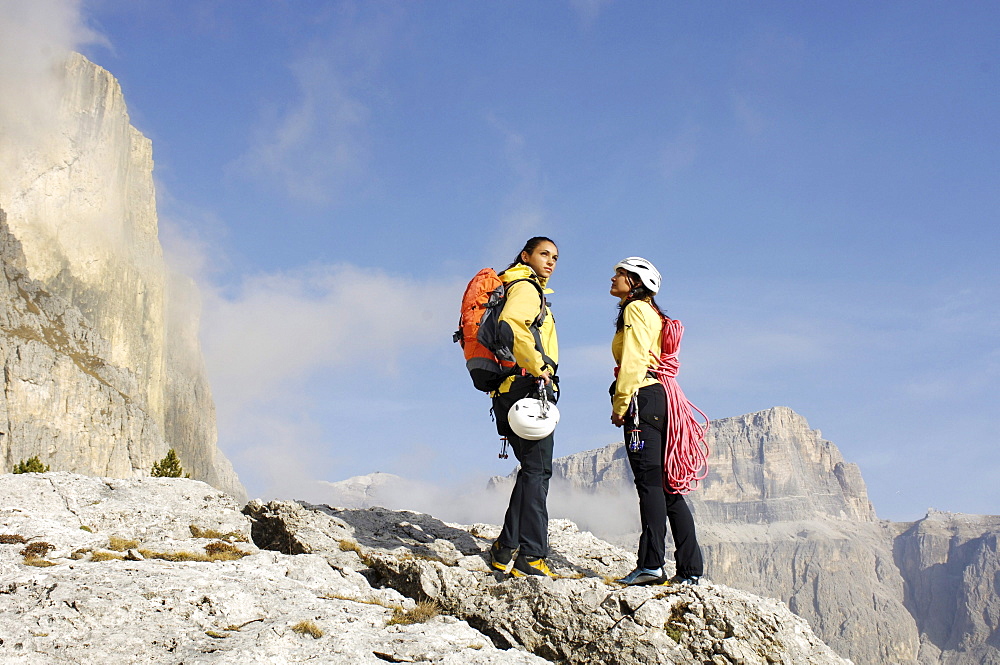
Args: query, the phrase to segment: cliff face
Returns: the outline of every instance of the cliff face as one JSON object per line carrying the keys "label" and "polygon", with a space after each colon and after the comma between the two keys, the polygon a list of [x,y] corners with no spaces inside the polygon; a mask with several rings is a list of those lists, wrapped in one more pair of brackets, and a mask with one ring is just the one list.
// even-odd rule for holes
{"label": "cliff face", "polygon": [[[213,405],[197,341],[189,329],[197,312],[168,317],[172,302],[159,241],[150,142],[131,126],[120,87],[110,73],[75,54],[60,73],[61,103],[52,126],[44,133],[25,136],[0,136],[0,145],[6,153],[0,185],[0,206],[5,212],[10,233],[21,243],[24,276],[38,284],[38,288],[61,299],[86,322],[91,338],[102,340],[101,362],[130,374],[132,385],[121,393],[150,420],[142,435],[176,449],[187,472],[241,498],[245,493],[229,463],[218,450]],[[149,472],[145,452],[125,466],[116,461],[111,468],[83,462],[64,467],[57,439],[39,437],[5,442],[10,449],[38,454],[44,461],[61,459],[52,467],[125,477]],[[103,442],[94,439],[92,457],[120,458],[108,449],[132,445],[134,434],[124,433]],[[65,438],[78,428],[72,414],[57,412],[47,428]],[[67,405],[85,404],[74,397],[73,383],[61,387]]]}
{"label": "cliff face", "polygon": [[931,511],[926,517],[912,524],[895,524],[900,533],[894,540],[895,560],[905,579],[905,603],[916,619],[921,635],[920,662],[953,665],[977,663],[992,665],[1000,663],[1000,582],[1000,517],[968,515]]}

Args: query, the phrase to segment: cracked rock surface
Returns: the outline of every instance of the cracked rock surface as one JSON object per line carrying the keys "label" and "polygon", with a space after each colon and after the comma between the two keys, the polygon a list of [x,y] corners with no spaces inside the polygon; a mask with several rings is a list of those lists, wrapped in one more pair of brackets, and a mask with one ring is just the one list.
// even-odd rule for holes
{"label": "cracked rock surface", "polygon": [[558,578],[514,579],[490,571],[485,552],[499,530],[495,525],[450,525],[425,514],[381,509],[349,510],[284,501],[252,502],[242,509],[229,496],[199,481],[184,479],[115,480],[64,473],[0,475],[0,663],[77,663],[110,660],[119,663],[545,663],[845,663],[781,603],[722,586],[624,588],[610,580],[630,567],[632,554],[603,542],[564,519],[550,522],[552,554],[549,561]]}

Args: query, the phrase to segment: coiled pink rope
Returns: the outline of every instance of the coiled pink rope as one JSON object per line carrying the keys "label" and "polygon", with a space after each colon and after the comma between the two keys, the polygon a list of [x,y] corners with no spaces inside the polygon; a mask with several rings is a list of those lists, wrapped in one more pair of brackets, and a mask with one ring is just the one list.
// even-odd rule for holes
{"label": "coiled pink rope", "polygon": [[[666,390],[668,412],[664,466],[666,482],[673,493],[686,494],[696,489],[708,472],[707,459],[710,453],[706,438],[709,427],[709,418],[687,399],[676,380],[680,365],[678,354],[684,328],[680,321],[664,317],[660,355],[658,359],[651,351],[657,365],[652,371]],[[705,422],[698,422],[693,412],[700,414]]]}

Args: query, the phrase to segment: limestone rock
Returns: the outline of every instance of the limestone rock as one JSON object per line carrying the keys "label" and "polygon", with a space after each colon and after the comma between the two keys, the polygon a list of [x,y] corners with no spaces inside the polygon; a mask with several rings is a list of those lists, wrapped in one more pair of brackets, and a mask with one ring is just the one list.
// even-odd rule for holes
{"label": "limestone rock", "polygon": [[[0,207],[6,211],[10,232],[19,240],[23,255],[16,268],[39,285],[37,289],[66,303],[46,317],[57,324],[60,311],[75,310],[100,352],[85,358],[58,357],[60,338],[41,338],[57,351],[56,356],[29,354],[29,383],[48,365],[56,372],[41,392],[39,404],[62,401],[66,408],[53,410],[46,437],[14,427],[12,449],[55,461],[54,468],[125,477],[149,473],[149,441],[158,438],[160,455],[173,447],[191,474],[239,497],[246,495],[228,461],[216,448],[214,409],[197,340],[197,312],[178,310],[190,294],[171,289],[158,238],[151,143],[131,125],[122,94],[115,77],[79,55],[72,55],[58,78],[60,105],[46,131],[27,134],[0,133]],[[115,436],[91,437],[93,451],[69,466],[65,462],[71,455],[60,448],[77,430],[89,428],[88,398],[78,399],[74,364],[87,373],[88,366],[101,365],[101,371],[116,372],[127,386],[111,383],[133,410],[141,411],[148,423],[135,425],[136,416],[109,404],[110,417],[138,427]],[[16,355],[9,340],[4,347],[5,356]],[[0,459],[6,469],[20,459]],[[50,325],[59,336],[69,332]]]}
{"label": "limestone rock", "polygon": [[[859,663],[914,663],[921,643],[916,623],[904,603],[904,581],[893,559],[891,528],[877,520],[858,468],[844,460],[836,446],[811,429],[804,418],[786,407],[776,407],[766,411],[713,421],[710,430],[710,472],[700,489],[688,496],[705,556],[707,573],[716,581],[786,602],[793,611],[807,620],[819,636],[838,652]],[[552,495],[564,488],[597,494],[609,501],[635,495],[623,443],[555,460]],[[601,534],[631,549],[638,540],[638,533]]]}
{"label": "limestone rock", "polygon": [[[333,566],[355,565],[375,586],[389,586],[410,597],[431,599],[444,610],[487,635],[500,647],[525,649],[551,661],[571,663],[845,663],[815,636],[806,623],[777,601],[763,599],[722,586],[626,588],[609,581],[630,569],[632,554],[601,541],[564,520],[550,521],[550,566],[558,578],[505,578],[489,570],[485,552],[499,531],[497,526],[448,524],[424,514],[380,508],[346,509],[278,501],[265,504],[253,501],[244,510],[253,518],[255,542],[290,552],[323,552]],[[347,558],[335,550],[352,553]]]}
{"label": "limestone rock", "polygon": [[[29,664],[109,662],[138,663],[244,663],[329,662],[362,663],[404,662],[522,664],[546,662],[523,651],[498,649],[485,635],[453,616],[444,615],[419,623],[391,623],[394,616],[416,609],[416,602],[391,588],[375,587],[351,567],[330,565],[322,553],[290,555],[260,550],[249,541],[251,523],[230,496],[199,481],[180,479],[108,479],[61,473],[0,475],[0,662]],[[236,548],[239,558],[210,560],[212,553]],[[30,558],[21,553],[31,547],[42,554]],[[366,568],[355,555],[352,566]]]}
{"label": "limestone rock", "polygon": [[0,357],[4,371],[4,390],[0,396],[0,422],[5,424],[0,441],[0,464],[9,469],[20,461],[37,455],[55,469],[127,478],[140,470],[148,471],[168,450],[158,424],[149,416],[135,373],[111,363],[109,345],[75,306],[28,277],[21,245],[6,227],[4,210],[0,210]]}
{"label": "limestone rock", "polygon": [[997,592],[997,581],[1000,577],[1000,516],[980,516],[930,511],[926,517],[912,524],[896,524],[900,534],[893,543],[896,561],[906,581],[906,604],[917,621],[922,637],[920,662],[953,665],[977,663],[995,665],[1000,662],[1000,653],[996,646],[1000,641],[1000,596]]}

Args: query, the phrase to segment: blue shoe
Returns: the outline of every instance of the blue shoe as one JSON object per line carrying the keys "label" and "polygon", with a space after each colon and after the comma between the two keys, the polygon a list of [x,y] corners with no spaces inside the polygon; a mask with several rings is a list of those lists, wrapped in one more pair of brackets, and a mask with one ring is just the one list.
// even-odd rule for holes
{"label": "blue shoe", "polygon": [[649,569],[641,568],[637,568],[625,576],[615,581],[625,585],[647,585],[662,582],[664,579],[664,574],[662,568]]}

